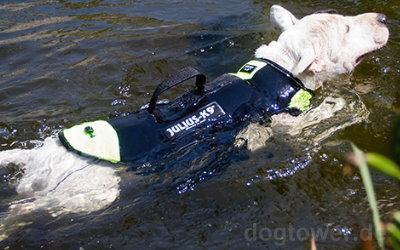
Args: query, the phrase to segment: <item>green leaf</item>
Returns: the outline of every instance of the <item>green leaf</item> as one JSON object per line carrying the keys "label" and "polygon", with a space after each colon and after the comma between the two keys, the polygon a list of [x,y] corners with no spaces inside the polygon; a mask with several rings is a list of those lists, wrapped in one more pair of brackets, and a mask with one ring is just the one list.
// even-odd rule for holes
{"label": "green leaf", "polygon": [[400,180],[400,167],[393,161],[385,156],[375,153],[366,153],[366,158],[368,165],[388,175],[396,178]]}
{"label": "green leaf", "polygon": [[387,231],[388,235],[391,240],[391,244],[394,250],[395,249],[400,249],[400,228],[398,227],[394,224],[391,223],[387,225]]}
{"label": "green leaf", "polygon": [[392,155],[393,159],[399,164],[400,164],[400,116],[397,116],[394,121],[394,124],[391,147]]}
{"label": "green leaf", "polygon": [[380,249],[384,249],[384,239],[382,230],[381,226],[381,222],[377,205],[377,203],[373,187],[372,181],[367,164],[366,158],[363,152],[352,143],[353,150],[355,154],[356,160],[359,166],[361,175],[365,189],[366,189],[367,196],[372,212],[374,227],[375,231],[375,235]]}
{"label": "green leaf", "polygon": [[400,228],[400,212],[395,212],[393,217],[394,223],[398,226],[396,227]]}

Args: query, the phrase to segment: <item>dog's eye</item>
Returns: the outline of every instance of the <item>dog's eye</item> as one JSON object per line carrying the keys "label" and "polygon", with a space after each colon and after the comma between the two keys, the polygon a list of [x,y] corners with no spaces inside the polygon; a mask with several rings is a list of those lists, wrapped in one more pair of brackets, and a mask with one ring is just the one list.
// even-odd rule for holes
{"label": "dog's eye", "polygon": [[346,33],[349,33],[350,29],[350,26],[348,25],[346,25]]}

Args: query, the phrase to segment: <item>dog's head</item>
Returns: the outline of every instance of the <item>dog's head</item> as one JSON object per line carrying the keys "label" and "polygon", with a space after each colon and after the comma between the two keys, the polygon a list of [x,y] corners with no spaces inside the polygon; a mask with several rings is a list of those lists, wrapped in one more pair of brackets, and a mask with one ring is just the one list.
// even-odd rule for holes
{"label": "dog's head", "polygon": [[[287,67],[295,76],[308,75],[320,75],[322,80],[338,74],[351,73],[358,64],[368,55],[384,46],[387,42],[389,37],[389,33],[386,23],[386,16],[378,13],[367,13],[355,16],[343,16],[334,11],[322,11],[306,16],[301,19],[297,19],[292,13],[278,5],[271,6],[271,12],[270,16],[272,25],[281,32],[281,33],[275,45],[275,49],[279,47],[281,56],[286,57],[282,66]],[[271,53],[271,48],[267,49],[264,52],[262,48],[256,52],[256,56],[263,57],[268,57],[265,53]]]}

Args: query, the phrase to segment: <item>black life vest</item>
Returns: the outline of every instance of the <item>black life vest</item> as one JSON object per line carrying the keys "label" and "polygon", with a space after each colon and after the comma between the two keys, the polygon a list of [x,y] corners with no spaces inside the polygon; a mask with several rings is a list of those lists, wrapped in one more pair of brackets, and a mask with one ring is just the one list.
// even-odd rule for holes
{"label": "black life vest", "polygon": [[[73,151],[113,162],[133,162],[143,157],[150,158],[159,157],[174,152],[209,136],[215,136],[222,133],[233,140],[239,130],[250,122],[268,118],[277,113],[286,112],[296,115],[309,108],[312,92],[304,87],[300,80],[296,78],[289,72],[275,63],[267,60],[257,59],[246,63],[236,74],[225,74],[209,83],[209,87],[205,88],[205,77],[193,68],[185,68],[161,83],[155,91],[148,107],[132,113],[106,121],[103,120],[83,123],[61,131],[59,137],[64,146]],[[173,103],[164,105],[156,105],[160,94],[170,88],[196,75],[196,89],[176,99]]]}

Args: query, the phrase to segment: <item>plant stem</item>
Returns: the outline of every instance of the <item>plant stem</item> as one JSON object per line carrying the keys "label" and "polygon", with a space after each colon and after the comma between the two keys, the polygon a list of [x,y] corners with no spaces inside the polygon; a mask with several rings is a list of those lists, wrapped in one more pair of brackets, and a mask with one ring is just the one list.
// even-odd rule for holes
{"label": "plant stem", "polygon": [[373,220],[377,242],[380,249],[384,249],[384,240],[378,208],[375,194],[369,170],[365,156],[363,152],[352,143],[353,150],[356,156],[356,160],[359,165],[361,176],[366,190],[367,196],[371,210],[372,210]]}

